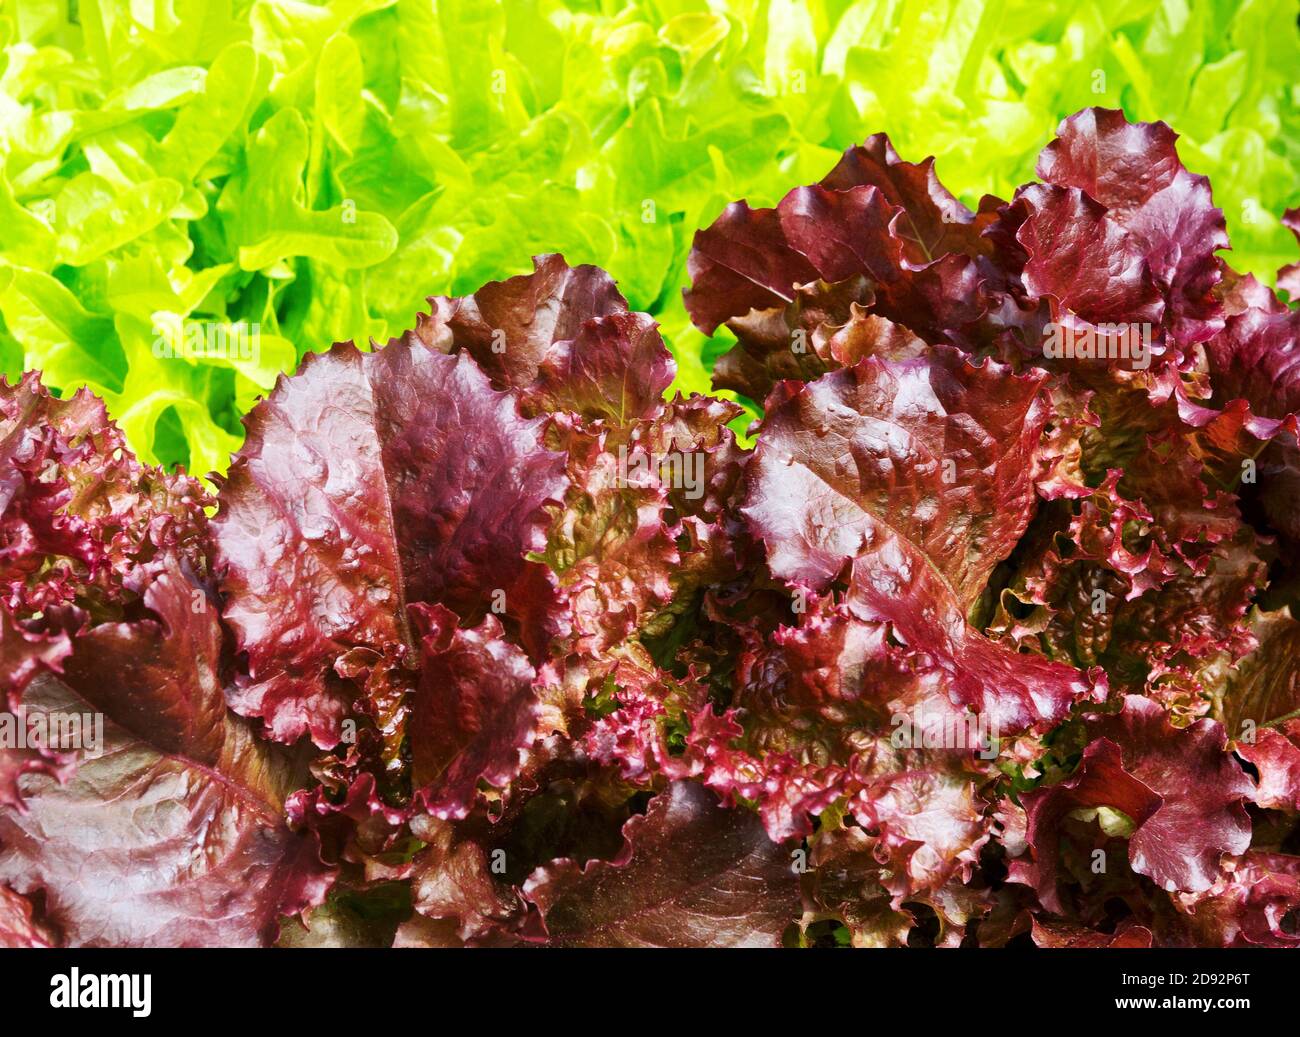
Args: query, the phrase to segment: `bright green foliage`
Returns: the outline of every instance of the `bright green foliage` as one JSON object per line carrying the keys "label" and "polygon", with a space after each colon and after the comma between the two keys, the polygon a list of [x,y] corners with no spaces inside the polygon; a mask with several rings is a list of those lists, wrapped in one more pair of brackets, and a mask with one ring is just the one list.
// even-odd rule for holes
{"label": "bright green foliage", "polygon": [[[976,3],[972,0],[735,0],[565,4],[551,0],[343,0],[319,6],[288,0],[0,0],[0,369],[41,368],[64,391],[86,383],[102,394],[144,460],[185,461],[193,471],[223,470],[243,434],[237,417],[306,351],[407,327],[425,298],[527,270],[532,253],[555,251],[611,270],[633,306],[656,313],[679,361],[679,387],[703,390],[722,339],[709,342],[688,326],[679,298],[691,236],[734,197],[766,204],[825,173],[843,147],[883,129],[906,159],[935,154],[943,181],[971,202],[1030,178],[1037,150],[1063,116],[1088,105],[1122,106],[1131,118],[1164,119],[1183,135],[1179,151],[1190,168],[1211,176],[1235,246],[1231,262],[1268,280],[1296,251],[1278,217],[1300,198],[1295,172],[1300,154],[1300,44],[1293,0]],[[245,336],[257,325],[257,350],[178,348],[189,335]]]}

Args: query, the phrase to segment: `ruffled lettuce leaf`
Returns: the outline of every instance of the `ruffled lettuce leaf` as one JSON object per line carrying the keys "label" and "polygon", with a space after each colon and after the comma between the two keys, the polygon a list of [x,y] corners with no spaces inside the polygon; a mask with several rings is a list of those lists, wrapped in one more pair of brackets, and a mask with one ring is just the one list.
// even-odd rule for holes
{"label": "ruffled lettuce leaf", "polygon": [[[1032,173],[1037,150],[1061,118],[1088,104],[1122,109],[1132,119],[1165,118],[1180,131],[1188,169],[1215,181],[1238,267],[1265,280],[1297,260],[1283,212],[1296,204],[1291,168],[1299,126],[1289,73],[1300,57],[1293,10],[1286,0],[1166,8],[1020,4],[1003,14],[967,0],[793,4],[785,0],[591,10],[589,4],[361,3],[323,9],[247,0],[214,11],[187,1],[158,11],[122,0],[105,0],[90,14],[48,5],[9,19],[0,66],[0,220],[0,362],[10,376],[32,367],[65,393],[86,385],[103,396],[142,460],[184,463],[195,475],[224,470],[243,437],[238,418],[306,353],[397,333],[429,292],[461,293],[527,267],[529,255],[553,250],[612,271],[634,306],[659,320],[678,359],[678,389],[702,391],[728,339],[692,333],[680,302],[692,230],[706,226],[732,198],[764,206],[828,169],[835,154],[880,127],[906,155],[932,155],[949,189],[973,211],[984,191],[1006,197]],[[255,350],[224,346],[256,328]],[[1200,265],[1172,260],[1194,282]]]}
{"label": "ruffled lettuce leaf", "polygon": [[[968,206],[880,134],[823,164],[773,208],[735,204],[696,239],[688,306],[706,331],[725,323],[738,341],[716,373],[765,410],[744,447],[731,429],[738,407],[714,397],[666,395],[678,370],[656,327],[600,269],[543,254],[529,273],[431,299],[411,328],[367,349],[339,344],[280,381],[248,417],[248,438],[213,501],[193,479],[141,465],[92,395],[51,396],[33,374],[0,394],[0,673],[11,712],[31,719],[75,709],[103,715],[108,756],[38,741],[0,754],[0,927],[17,942],[397,946],[644,945],[1279,945],[1294,941],[1298,759],[1294,651],[1292,313],[1267,287],[1229,268],[1214,202],[1167,129],[1094,108],[1068,119],[1039,158],[1042,180]],[[311,97],[334,145],[358,156],[368,123],[345,98],[356,70],[348,44],[322,22],[339,80],[325,87],[306,67],[267,86],[280,99]],[[1147,358],[1051,355],[1045,336],[1129,320],[1150,326]],[[455,123],[456,139],[476,148],[516,117],[463,83],[478,116]],[[789,46],[768,68],[805,57],[798,13],[782,9]],[[258,40],[287,47],[285,30],[262,12]],[[159,892],[159,855],[187,880]],[[177,787],[164,812],[149,797]]]}
{"label": "ruffled lettuce leaf", "polygon": [[[65,945],[257,945],[274,941],[281,919],[321,902],[333,878],[314,834],[290,831],[284,815],[284,798],[307,777],[298,759],[259,739],[248,724],[228,711],[224,695],[231,667],[208,566],[205,497],[196,482],[141,466],[122,445],[121,430],[108,423],[102,404],[84,392],[64,402],[51,397],[33,376],[14,386],[0,385],[0,441],[4,442],[5,599],[0,605],[7,707],[0,761],[0,871],[10,913],[9,894],[39,898],[43,920]],[[27,937],[39,943],[45,930],[37,927]]]}

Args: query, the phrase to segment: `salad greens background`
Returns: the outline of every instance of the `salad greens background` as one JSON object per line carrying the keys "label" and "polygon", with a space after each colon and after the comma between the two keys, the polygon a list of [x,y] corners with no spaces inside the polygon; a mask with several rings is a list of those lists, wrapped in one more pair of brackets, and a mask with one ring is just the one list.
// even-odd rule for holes
{"label": "salad greens background", "polygon": [[[65,393],[85,384],[102,395],[141,459],[222,472],[243,438],[239,417],[308,351],[400,333],[431,294],[459,293],[530,268],[534,252],[607,267],[634,308],[655,314],[678,361],[678,389],[707,391],[709,367],[731,337],[707,339],[690,327],[680,300],[691,237],[735,197],[770,206],[791,187],[818,179],[844,147],[884,130],[907,160],[935,154],[940,178],[972,206],[985,191],[1008,197],[1062,117],[1091,104],[1123,108],[1130,119],[1164,119],[1180,133],[1179,153],[1192,171],[1210,175],[1234,246],[1228,262],[1269,282],[1296,251],[1280,214],[1300,201],[1300,43],[1293,0],[976,3],[971,0],[742,0],[662,2],[343,0],[321,5],[275,0],[0,0],[0,369],[10,376],[34,367]],[[256,324],[259,348],[253,357],[165,355],[189,322],[230,334]]]}

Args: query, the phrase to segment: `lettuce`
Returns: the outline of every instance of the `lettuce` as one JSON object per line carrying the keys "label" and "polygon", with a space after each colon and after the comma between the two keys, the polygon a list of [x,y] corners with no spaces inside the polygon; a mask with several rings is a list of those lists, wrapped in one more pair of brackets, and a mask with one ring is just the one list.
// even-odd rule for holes
{"label": "lettuce", "polygon": [[605,271],[542,254],[530,273],[429,300],[412,327],[365,352],[348,343],[308,357],[245,417],[247,437],[213,499],[196,479],[140,463],[92,393],[55,398],[34,373],[0,387],[0,681],[9,723],[47,734],[0,745],[0,940],[19,945],[736,946],[1293,945],[1300,900],[1300,705],[1296,693],[1297,312],[1222,257],[1229,239],[1206,180],[1184,168],[1171,129],[1094,107],[1067,118],[1038,158],[1039,179],[970,209],[881,134],[847,150],[824,177],[761,209],[736,201],[693,240],[685,305],[705,334],[724,324],[736,339],[717,375],[763,405],[750,449],[730,429],[741,408],[712,396],[669,394],[677,367],[652,318],[633,309]]}
{"label": "lettuce", "polygon": [[1037,147],[1064,114],[1094,103],[1179,126],[1187,167],[1213,177],[1236,250],[1233,265],[1267,282],[1296,256],[1282,218],[1292,194],[1299,128],[1291,74],[1300,57],[1293,10],[1287,2],[1017,4],[751,1],[627,5],[617,10],[543,0],[497,5],[468,0],[362,0],[315,6],[278,0],[182,1],[156,9],[114,0],[81,7],[24,0],[0,20],[0,221],[0,370],[42,369],[47,384],[67,394],[85,385],[100,395],[141,459],[223,473],[244,435],[238,419],[307,353],[398,333],[428,292],[466,293],[489,279],[526,271],[530,254],[552,252],[609,269],[634,307],[661,322],[678,364],[677,388],[702,392],[727,338],[700,339],[679,303],[691,237],[735,197],[766,205],[818,174],[868,126],[884,128],[908,155],[935,155],[947,185],[971,207],[984,189],[1005,196],[1031,173]]}
{"label": "lettuce", "polygon": [[[289,830],[284,800],[302,779],[304,762],[265,740],[227,708],[223,695],[225,639],[207,560],[206,496],[195,480],[138,465],[99,402],[85,391],[59,402],[29,376],[0,395],[5,510],[0,552],[0,678],[6,703],[5,748],[0,753],[0,888],[5,890],[4,937],[17,917],[21,943],[52,942],[47,927],[65,944],[256,945],[276,937],[281,917],[320,903],[334,878],[314,836]],[[33,895],[43,898],[44,921],[33,924],[30,905],[13,902]],[[79,753],[64,744],[72,729]]]}

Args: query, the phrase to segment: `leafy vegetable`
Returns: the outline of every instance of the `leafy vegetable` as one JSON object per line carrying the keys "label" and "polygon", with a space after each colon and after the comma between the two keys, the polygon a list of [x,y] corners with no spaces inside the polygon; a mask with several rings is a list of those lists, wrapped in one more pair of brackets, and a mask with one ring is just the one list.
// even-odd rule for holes
{"label": "leafy vegetable", "polygon": [[832,0],[592,4],[554,0],[362,0],[307,4],[280,0],[72,5],[20,1],[0,21],[0,369],[11,376],[33,368],[65,395],[85,385],[102,397],[140,459],[224,473],[243,436],[239,418],[307,353],[398,333],[429,292],[464,294],[490,279],[526,271],[530,254],[551,251],[610,270],[633,305],[660,321],[678,363],[677,388],[702,392],[727,338],[701,339],[679,304],[692,237],[733,197],[768,205],[821,172],[868,127],[886,129],[903,153],[934,156],[947,185],[972,208],[985,189],[1005,196],[1031,173],[1036,150],[1063,115],[1096,103],[1178,126],[1188,168],[1214,178],[1240,270],[1267,282],[1296,255],[1282,215],[1297,204],[1293,172],[1300,140],[1293,71],[1300,62],[1300,40],[1289,0],[1106,3]]}
{"label": "leafy vegetable", "polygon": [[[0,937],[7,943],[520,946],[1280,945],[1297,942],[1300,739],[1296,693],[1296,407],[1291,386],[1300,315],[1219,255],[1228,242],[1207,182],[1184,169],[1170,128],[1091,108],[1067,119],[1039,158],[1040,180],[969,209],[880,134],[847,151],[826,177],[763,209],[735,202],[695,238],[687,307],[706,333],[725,323],[737,339],[717,375],[764,405],[751,449],[736,442],[737,405],[701,394],[664,398],[677,368],[651,317],[633,310],[604,271],[539,255],[533,272],[429,301],[413,328],[366,352],[346,343],[309,357],[248,414],[246,442],[212,500],[195,480],[139,463],[91,393],[55,399],[33,373],[0,389],[0,671],[11,721],[46,734],[0,748]],[[349,142],[355,125],[335,106],[329,132]]]}
{"label": "leafy vegetable", "polygon": [[626,822],[626,859],[591,862],[584,870],[568,859],[549,866],[530,877],[523,894],[544,913],[549,940],[555,946],[777,946],[790,919],[799,911],[799,883],[785,855],[767,839],[753,815],[720,807],[705,790],[690,782],[677,782],[652,800],[645,815]]}
{"label": "leafy vegetable", "polygon": [[[243,945],[275,938],[280,918],[319,902],[332,880],[313,837],[288,830],[283,801],[296,782],[293,758],[257,737],[251,727],[227,711],[222,692],[228,667],[206,557],[205,497],[194,480],[142,468],[130,457],[100,403],[84,392],[68,401],[53,400],[30,375],[0,398],[0,436],[5,456],[4,602],[0,607],[8,729],[0,767],[0,875],[7,894],[41,894],[46,924],[72,945]],[[16,730],[41,733],[39,742],[15,742]]]}

